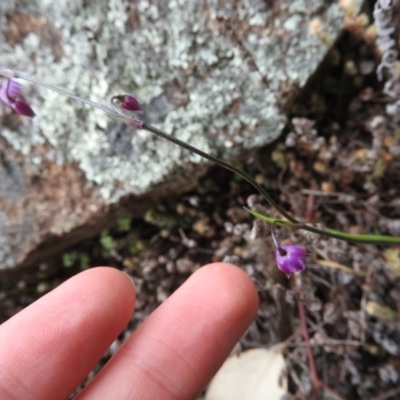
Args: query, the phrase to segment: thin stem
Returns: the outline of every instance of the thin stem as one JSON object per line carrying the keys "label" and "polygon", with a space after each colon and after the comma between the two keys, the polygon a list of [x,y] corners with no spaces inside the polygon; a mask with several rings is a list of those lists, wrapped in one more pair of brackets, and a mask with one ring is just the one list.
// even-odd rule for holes
{"label": "thin stem", "polygon": [[[168,134],[152,126],[143,123],[142,128],[143,129],[153,133],[160,137],[213,162],[238,175],[244,179],[263,195],[267,202],[285,217],[289,221],[284,221],[276,219],[277,222],[281,222],[281,225],[286,225],[287,227],[300,228],[316,234],[324,236],[352,242],[383,244],[394,243],[400,243],[400,238],[382,235],[359,235],[342,232],[331,229],[323,230],[314,227],[300,222],[289,214],[273,200],[266,190],[254,180],[251,176],[228,163],[216,157],[202,151]],[[254,215],[259,213],[248,210],[250,212]],[[259,219],[262,214],[259,214]]]}
{"label": "thin stem", "polygon": [[280,247],[280,246],[276,238],[274,231],[274,226],[275,222],[274,221],[271,225],[271,236],[274,244],[277,250],[279,251]]}
{"label": "thin stem", "polygon": [[330,229],[323,230],[304,224],[294,224],[288,221],[266,216],[256,211],[248,209],[244,207],[250,214],[257,218],[272,224],[274,223],[277,225],[287,228],[298,229],[302,229],[325,236],[335,238],[346,241],[362,243],[381,244],[400,244],[400,237],[384,235],[353,234]]}
{"label": "thin stem", "polygon": [[[55,91],[72,99],[104,111],[111,117],[133,127],[146,130],[185,149],[219,165],[224,168],[236,174],[244,179],[260,192],[267,202],[279,212],[287,221],[277,219],[273,219],[278,225],[294,228],[300,228],[320,235],[354,242],[373,243],[377,244],[400,243],[400,238],[382,235],[356,235],[331,229],[323,230],[302,223],[285,211],[281,206],[277,204],[265,189],[252,178],[249,174],[218,158],[202,151],[170,135],[135,118],[129,117],[124,115],[117,110],[77,96],[64,90],[22,73],[0,67],[0,74],[8,79],[19,78],[39,85],[51,90]],[[255,216],[270,222],[270,218],[251,210],[247,210]]]}
{"label": "thin stem", "polygon": [[18,78],[37,84],[50,90],[54,91],[71,99],[101,110],[108,114],[109,116],[119,120],[121,120],[121,115],[115,111],[111,108],[89,100],[82,98],[62,89],[37,79],[25,74],[18,72],[14,72],[14,78]]}
{"label": "thin stem", "polygon": [[144,123],[142,129],[146,130],[155,134],[160,137],[165,139],[179,146],[215,163],[232,172],[238,175],[244,179],[260,192],[270,205],[276,209],[279,213],[289,221],[294,224],[298,224],[300,222],[294,218],[275,202],[265,189],[260,185],[247,173],[216,157],[202,151],[168,134],[167,134],[160,130]]}
{"label": "thin stem", "polygon": [[319,389],[324,389],[336,397],[340,400],[345,400],[341,395],[337,393],[321,380],[318,375],[314,357],[309,334],[307,326],[306,315],[304,305],[301,299],[302,289],[302,280],[300,275],[294,275],[294,288],[297,293],[299,297],[297,301],[300,323],[300,330],[305,341],[307,357],[309,365],[310,377],[312,389],[312,399],[316,399]]}
{"label": "thin stem", "polygon": [[[274,244],[277,250],[282,257],[287,255],[287,251],[280,246],[276,238],[274,230],[274,227],[277,223],[277,221],[273,221],[271,225],[271,236]],[[289,279],[290,275],[290,273],[288,276]],[[300,226],[303,224],[299,224]],[[294,226],[296,225],[291,225]]]}
{"label": "thin stem", "polygon": [[2,67],[0,67],[0,75],[3,76],[8,79],[12,79],[15,78],[15,72],[12,70]]}

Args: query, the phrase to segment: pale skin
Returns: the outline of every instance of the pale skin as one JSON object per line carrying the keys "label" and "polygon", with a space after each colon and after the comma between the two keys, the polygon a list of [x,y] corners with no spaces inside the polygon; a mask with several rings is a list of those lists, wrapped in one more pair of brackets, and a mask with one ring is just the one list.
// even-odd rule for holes
{"label": "pale skin", "polygon": [[[142,400],[146,399],[185,400],[196,399],[227,357],[234,346],[254,319],[258,306],[258,296],[254,284],[241,269],[227,263],[214,263],[200,268],[173,294],[148,317],[145,321],[125,342],[97,376],[77,398],[81,400],[97,399]],[[22,311],[0,326],[0,398],[16,400],[66,399],[84,379],[129,321],[134,311],[135,299],[135,290],[128,276],[115,269],[107,267],[97,267],[78,274]]]}

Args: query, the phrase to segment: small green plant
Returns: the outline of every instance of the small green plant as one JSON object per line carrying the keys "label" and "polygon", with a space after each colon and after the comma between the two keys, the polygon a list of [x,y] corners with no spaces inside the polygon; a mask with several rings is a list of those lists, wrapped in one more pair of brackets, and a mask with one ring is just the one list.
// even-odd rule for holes
{"label": "small green plant", "polygon": [[127,217],[121,217],[117,219],[118,229],[119,231],[124,232],[129,232],[131,228],[131,219]]}
{"label": "small green plant", "polygon": [[75,258],[73,254],[69,252],[66,252],[62,254],[62,263],[64,268],[70,268],[74,265],[75,261]]}
{"label": "small green plant", "polygon": [[90,258],[88,254],[84,253],[80,253],[79,256],[79,265],[81,270],[84,270],[89,268],[90,262]]}
{"label": "small green plant", "polygon": [[101,233],[100,238],[100,243],[102,247],[102,255],[105,259],[109,256],[110,252],[114,247],[115,245],[114,240],[107,230],[103,230]]}

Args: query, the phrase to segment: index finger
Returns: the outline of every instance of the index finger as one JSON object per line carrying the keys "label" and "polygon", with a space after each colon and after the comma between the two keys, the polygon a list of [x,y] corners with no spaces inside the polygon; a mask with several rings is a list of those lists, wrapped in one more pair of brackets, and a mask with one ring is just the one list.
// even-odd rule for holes
{"label": "index finger", "polygon": [[217,371],[254,318],[258,307],[258,296],[253,281],[240,269],[232,265],[221,263],[214,263],[199,269],[173,294],[135,331],[98,375],[80,395],[79,400],[118,398],[122,400],[133,399],[196,399],[198,395]]}
{"label": "index finger", "polygon": [[134,289],[128,277],[116,269],[100,267],[88,270],[73,277],[34,303],[0,326],[0,399],[65,399],[80,384],[128,322],[133,312],[135,297]]}

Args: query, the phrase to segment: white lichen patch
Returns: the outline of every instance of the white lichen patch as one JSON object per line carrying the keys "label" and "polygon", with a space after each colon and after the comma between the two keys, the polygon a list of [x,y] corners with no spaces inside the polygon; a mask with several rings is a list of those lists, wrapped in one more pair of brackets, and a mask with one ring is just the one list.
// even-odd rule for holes
{"label": "white lichen patch", "polygon": [[[107,104],[111,95],[127,92],[137,96],[145,109],[144,117],[148,122],[205,151],[224,153],[228,160],[244,150],[269,143],[279,135],[286,117],[277,111],[276,94],[283,83],[302,86],[315,70],[327,51],[327,44],[310,30],[310,20],[318,13],[325,34],[335,40],[343,26],[342,13],[336,1],[329,6],[323,1],[287,0],[280,3],[280,10],[268,8],[268,2],[260,0],[242,0],[237,2],[172,0],[167,2],[147,1],[102,0],[84,3],[77,0],[54,2],[46,0],[10,0],[0,5],[0,65],[15,68],[91,100]],[[48,90],[24,85],[38,116],[32,121],[24,120],[16,132],[1,126],[4,119],[0,119],[0,133],[13,148],[28,155],[34,145],[46,143],[51,145],[53,153],[50,157],[58,162],[77,162],[87,178],[98,186],[106,203],[114,203],[127,194],[144,194],[188,163],[199,163],[204,161],[169,143],[142,132],[124,131],[130,138],[131,151],[124,153],[112,150],[109,139],[110,121],[104,113],[74,102]],[[62,56],[55,56],[52,42],[39,30],[35,29],[12,46],[7,44],[8,26],[6,15],[26,14],[35,18],[38,24],[47,25],[59,30]],[[165,86],[173,81],[189,101],[175,104],[165,93]],[[138,20],[130,19],[133,14],[138,15]]]}

